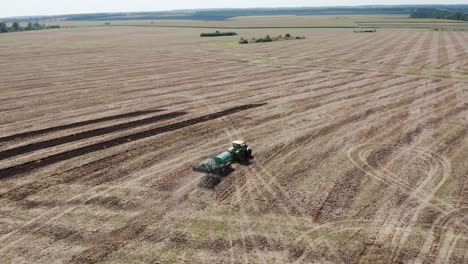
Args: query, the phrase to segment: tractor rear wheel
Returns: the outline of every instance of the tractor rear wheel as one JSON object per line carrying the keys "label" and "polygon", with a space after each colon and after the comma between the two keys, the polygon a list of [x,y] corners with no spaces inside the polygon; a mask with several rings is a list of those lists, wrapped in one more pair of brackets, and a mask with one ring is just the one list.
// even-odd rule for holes
{"label": "tractor rear wheel", "polygon": [[246,151],[244,150],[243,150],[239,152],[239,160],[240,162],[244,162],[248,160],[248,155]]}

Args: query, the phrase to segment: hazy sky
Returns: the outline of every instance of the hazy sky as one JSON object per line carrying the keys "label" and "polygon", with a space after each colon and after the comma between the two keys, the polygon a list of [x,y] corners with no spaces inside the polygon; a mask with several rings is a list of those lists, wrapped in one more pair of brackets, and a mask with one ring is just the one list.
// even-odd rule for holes
{"label": "hazy sky", "polygon": [[112,12],[139,11],[153,11],[183,9],[208,8],[235,8],[258,7],[287,7],[310,6],[362,5],[378,5],[382,4],[386,5],[401,4],[468,4],[468,0],[357,0],[272,0],[167,0],[163,1],[147,0],[15,0],[2,0],[0,11],[0,17],[39,15],[48,15],[78,13]]}

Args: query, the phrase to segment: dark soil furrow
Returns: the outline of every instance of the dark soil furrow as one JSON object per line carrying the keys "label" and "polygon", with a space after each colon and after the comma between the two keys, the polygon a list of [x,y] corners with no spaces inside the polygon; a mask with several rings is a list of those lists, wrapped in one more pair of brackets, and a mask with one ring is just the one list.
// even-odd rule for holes
{"label": "dark soil furrow", "polygon": [[74,134],[52,139],[34,143],[10,149],[4,151],[0,151],[0,160],[2,160],[21,155],[35,151],[56,146],[81,140],[99,136],[133,128],[166,120],[179,117],[188,113],[185,112],[173,112],[165,114],[151,117],[126,123],[96,129]]}
{"label": "dark soil furrow", "polygon": [[134,141],[180,129],[197,124],[206,122],[211,120],[216,119],[245,110],[258,107],[265,105],[265,103],[259,104],[249,104],[236,107],[222,111],[202,116],[149,130],[99,143],[60,153],[37,160],[14,166],[0,170],[0,179],[12,177],[18,174],[22,174],[27,172],[66,160],[81,156],[108,148],[118,146],[129,142]]}
{"label": "dark soil furrow", "polygon": [[138,111],[134,112],[105,117],[101,118],[84,121],[72,123],[69,124],[32,131],[25,132],[4,137],[0,137],[0,142],[3,142],[20,139],[36,136],[47,133],[68,129],[99,123],[124,118],[136,117],[137,116],[149,114],[162,111],[160,108],[156,110]]}

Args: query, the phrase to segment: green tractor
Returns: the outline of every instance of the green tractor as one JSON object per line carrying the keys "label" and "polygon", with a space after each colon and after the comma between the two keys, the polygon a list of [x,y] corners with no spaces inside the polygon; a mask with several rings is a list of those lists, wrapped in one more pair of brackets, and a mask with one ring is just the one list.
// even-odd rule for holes
{"label": "green tractor", "polygon": [[211,174],[222,175],[226,173],[230,169],[233,162],[244,164],[248,163],[253,158],[252,151],[248,145],[244,142],[239,140],[234,140],[232,146],[228,150],[224,152],[193,167],[194,171],[206,173]]}

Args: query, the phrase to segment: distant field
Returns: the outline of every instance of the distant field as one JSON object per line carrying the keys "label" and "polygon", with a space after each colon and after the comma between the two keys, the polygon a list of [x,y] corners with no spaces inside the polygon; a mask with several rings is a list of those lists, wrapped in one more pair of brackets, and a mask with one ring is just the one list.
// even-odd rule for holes
{"label": "distant field", "polygon": [[141,26],[164,27],[182,27],[215,28],[314,28],[337,28],[366,27],[413,27],[417,28],[460,27],[468,27],[468,23],[464,23],[460,21],[437,19],[415,19],[411,18],[407,15],[315,15],[311,16],[253,16],[237,17],[222,21],[162,20],[127,20],[105,21],[49,21],[48,24],[58,24],[62,26],[78,27],[103,26],[106,22],[110,22],[112,26]]}
{"label": "distant field", "polygon": [[361,23],[360,26],[365,27],[387,28],[441,28],[462,29],[468,29],[468,23]]}
{"label": "distant field", "polygon": [[[110,21],[112,25],[139,25],[162,26],[200,27],[282,27],[352,27],[358,25],[353,22],[356,20],[364,20],[365,17],[361,16],[339,16],[317,15],[315,16],[259,16],[237,17],[222,21],[203,21],[181,20],[142,20]],[[49,23],[57,23],[64,26],[87,26],[104,25],[105,21],[61,21]]]}

